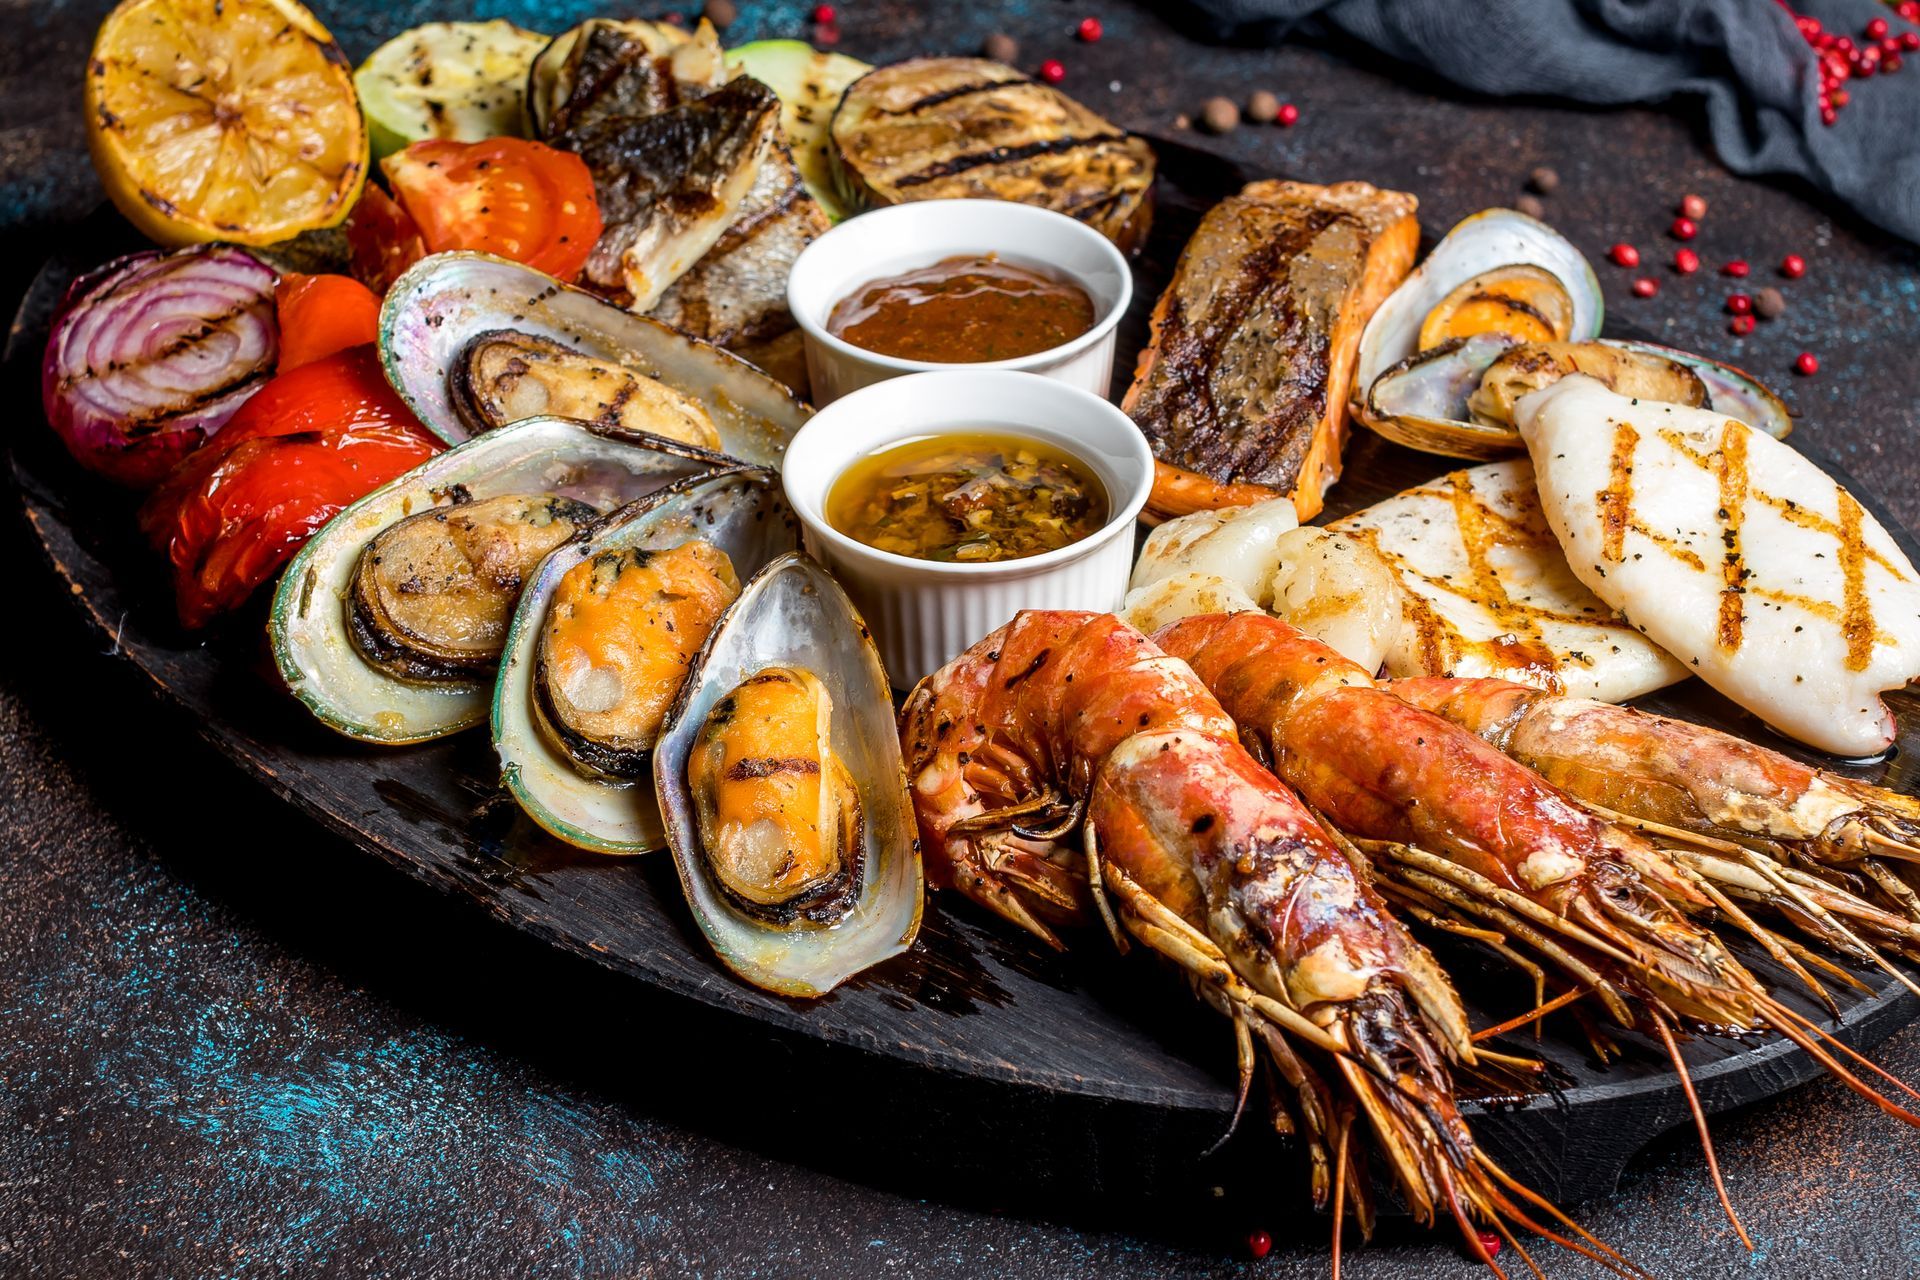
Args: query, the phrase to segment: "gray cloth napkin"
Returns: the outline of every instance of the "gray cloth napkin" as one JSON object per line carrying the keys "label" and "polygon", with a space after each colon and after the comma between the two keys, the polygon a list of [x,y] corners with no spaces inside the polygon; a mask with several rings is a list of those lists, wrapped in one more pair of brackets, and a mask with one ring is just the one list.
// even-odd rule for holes
{"label": "gray cloth napkin", "polygon": [[[1739,174],[1794,174],[1831,193],[1864,217],[1912,241],[1920,242],[1920,53],[1909,56],[1900,72],[1847,83],[1851,99],[1831,128],[1819,120],[1817,55],[1776,0],[1185,0],[1223,36],[1276,41],[1310,18],[1402,61],[1430,70],[1462,86],[1489,95],[1542,95],[1598,104],[1662,101],[1673,97],[1703,98],[1713,140],[1723,162]],[[1894,34],[1913,28],[1875,0],[1799,0],[1794,8],[1857,40],[1872,17],[1886,18]]]}

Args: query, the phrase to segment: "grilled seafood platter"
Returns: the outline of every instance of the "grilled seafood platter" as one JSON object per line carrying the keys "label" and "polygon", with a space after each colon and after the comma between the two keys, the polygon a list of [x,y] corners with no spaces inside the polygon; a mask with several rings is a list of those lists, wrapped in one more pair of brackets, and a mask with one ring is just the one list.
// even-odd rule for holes
{"label": "grilled seafood platter", "polygon": [[798,545],[798,529],[770,471],[734,466],[681,480],[617,511],[547,557],[523,592],[507,634],[491,711],[492,735],[506,789],[540,827],[569,844],[600,853],[631,854],[662,848],[663,832],[649,781],[650,760],[667,714],[694,657],[758,568]]}
{"label": "grilled seafood platter", "polygon": [[289,689],[333,730],[365,741],[398,744],[428,740],[481,723],[519,592],[551,551],[586,532],[601,516],[672,482],[726,465],[726,459],[644,435],[623,435],[562,418],[530,418],[476,437],[351,505],[304,546],[281,577],[267,627],[276,662]]}
{"label": "grilled seafood platter", "polygon": [[[1898,1121],[1920,1126],[1896,1082],[1807,1014],[1880,977],[1920,993],[1903,963],[1920,960],[1920,800],[1861,780],[1900,737],[1888,696],[1920,679],[1920,572],[1864,502],[1786,440],[1793,416],[1759,380],[1709,356],[1608,335],[1595,273],[1566,236],[1510,209],[1472,215],[1419,258],[1418,199],[1365,182],[1254,181],[1211,192],[1184,247],[1154,228],[1155,147],[1052,86],[985,58],[925,57],[879,67],[788,40],[725,49],[715,27],[594,17],[550,38],[503,24],[431,23],[344,74],[289,83],[286,111],[362,123],[376,181],[342,172],[305,214],[222,168],[206,184],[260,215],[209,247],[196,192],[126,207],[159,249],[81,275],[55,310],[41,375],[47,420],[76,462],[131,491],[188,635],[273,588],[264,623],[276,678],[391,807],[405,769],[458,769],[468,746],[489,771],[434,822],[488,883],[552,864],[686,904],[670,945],[714,953],[689,981],[790,1021],[834,1016],[819,998],[916,947],[929,882],[978,923],[1057,949],[1140,950],[1184,977],[1232,1037],[1237,1124],[1257,1087],[1309,1161],[1314,1203],[1370,1232],[1381,1188],[1422,1222],[1451,1224],[1497,1275],[1483,1227],[1522,1254],[1521,1228],[1629,1277],[1644,1273],[1494,1161],[1463,1097],[1550,1093],[1547,1065],[1507,1033],[1552,1021],[1599,1067],[1627,1055],[1672,1069],[1719,1179],[1682,1041],[1772,1034]],[[807,404],[806,344],[833,340],[899,366],[954,365],[897,385],[895,408],[999,376],[1010,400],[1069,389],[1000,367],[1104,340],[1103,384],[1125,292],[1097,306],[1084,273],[987,249],[885,265],[814,317],[788,307],[788,277],[818,236],[874,207],[956,199],[1027,202],[1127,277],[1113,246],[1170,268],[1120,404],[1074,386],[1086,424],[972,422],[851,445]],[[1743,737],[1625,705],[1695,678],[1755,718]],[[344,221],[330,270],[294,272],[287,237]],[[1451,974],[1515,973],[1531,1000],[1464,1001]],[[894,635],[937,616],[969,634],[908,661]],[[1045,576],[1096,541],[1070,610]],[[228,629],[212,629],[195,660],[249,670]],[[821,438],[839,452],[813,504],[801,456]],[[125,128],[97,152],[110,187],[127,185]],[[1353,419],[1404,449],[1345,450]],[[894,574],[883,597],[854,577],[875,560]],[[510,838],[479,834],[482,812],[508,814]]]}

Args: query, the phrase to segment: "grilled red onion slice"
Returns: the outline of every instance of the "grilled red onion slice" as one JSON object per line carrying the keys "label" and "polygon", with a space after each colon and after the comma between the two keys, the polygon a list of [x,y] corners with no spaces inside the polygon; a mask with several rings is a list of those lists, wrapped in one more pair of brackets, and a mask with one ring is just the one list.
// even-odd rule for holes
{"label": "grilled red onion slice", "polygon": [[75,281],[56,319],[43,364],[42,401],[49,421],[78,462],[122,484],[138,488],[152,487],[181,458],[216,433],[274,369],[279,346],[273,294],[277,273],[254,256],[231,246],[201,245],[174,253],[145,252],[121,258]]}

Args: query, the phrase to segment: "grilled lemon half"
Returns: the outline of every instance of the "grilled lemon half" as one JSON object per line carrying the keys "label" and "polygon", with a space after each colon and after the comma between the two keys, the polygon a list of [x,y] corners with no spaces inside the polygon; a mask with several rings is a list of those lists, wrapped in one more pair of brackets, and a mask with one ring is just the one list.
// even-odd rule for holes
{"label": "grilled lemon half", "polygon": [[171,247],[216,239],[259,246],[342,221],[356,200],[367,175],[368,137],[346,57],[323,25],[295,0],[124,0],[101,25],[87,69],[86,96],[90,150],[106,191],[123,214],[153,240]]}

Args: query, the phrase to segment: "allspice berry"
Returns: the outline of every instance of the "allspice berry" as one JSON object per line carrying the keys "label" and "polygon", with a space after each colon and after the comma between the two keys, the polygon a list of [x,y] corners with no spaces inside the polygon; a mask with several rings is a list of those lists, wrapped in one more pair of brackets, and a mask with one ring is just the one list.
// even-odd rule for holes
{"label": "allspice berry", "polygon": [[1545,204],[1537,197],[1530,194],[1521,194],[1515,201],[1513,207],[1519,212],[1537,220],[1545,218]]}
{"label": "allspice berry", "polygon": [[1532,190],[1540,195],[1552,195],[1560,184],[1560,177],[1553,168],[1539,165],[1530,172],[1528,184]]}
{"label": "allspice berry", "polygon": [[1202,121],[1209,131],[1218,134],[1224,134],[1236,128],[1240,122],[1240,110],[1231,100],[1224,97],[1215,97],[1210,99],[1202,107]]}
{"label": "allspice berry", "polygon": [[1019,57],[1019,43],[1011,36],[1000,31],[988,36],[984,42],[983,53],[988,59],[1010,65],[1017,65]]}
{"label": "allspice berry", "polygon": [[738,10],[734,0],[707,0],[703,10],[704,15],[716,28],[725,30],[738,18]]}
{"label": "allspice berry", "polygon": [[1778,288],[1767,286],[1757,291],[1753,300],[1753,312],[1764,319],[1771,320],[1783,315],[1787,307],[1784,295]]}
{"label": "allspice berry", "polygon": [[1258,90],[1250,95],[1245,111],[1245,118],[1250,122],[1258,124],[1268,124],[1273,122],[1279,114],[1280,102],[1276,95],[1266,90]]}

